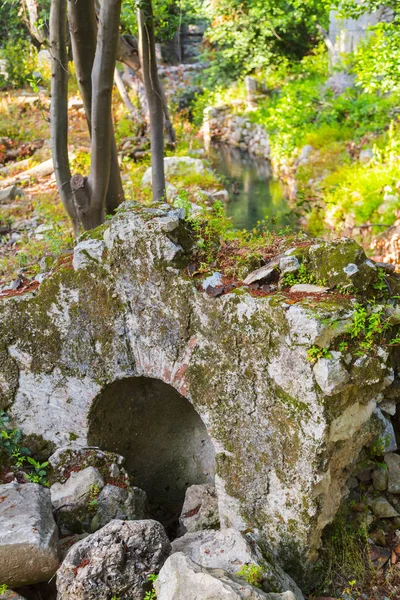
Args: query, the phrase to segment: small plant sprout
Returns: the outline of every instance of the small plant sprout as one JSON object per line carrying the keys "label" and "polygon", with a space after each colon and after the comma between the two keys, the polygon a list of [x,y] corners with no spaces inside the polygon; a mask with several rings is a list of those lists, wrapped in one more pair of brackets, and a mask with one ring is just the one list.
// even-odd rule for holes
{"label": "small plant sprout", "polygon": [[327,348],[320,348],[317,346],[311,346],[307,351],[307,360],[310,362],[314,363],[318,361],[319,359],[324,358],[328,359],[332,358],[332,356],[330,352]]}
{"label": "small plant sprout", "polygon": [[[145,593],[144,600],[156,600],[157,598],[154,588]],[[152,584],[157,580],[158,576],[157,574],[150,574],[147,580],[147,582]]]}
{"label": "small plant sprout", "polygon": [[237,575],[255,587],[261,588],[261,584],[263,577],[263,570],[261,566],[253,564],[249,564],[243,566],[237,573]]}

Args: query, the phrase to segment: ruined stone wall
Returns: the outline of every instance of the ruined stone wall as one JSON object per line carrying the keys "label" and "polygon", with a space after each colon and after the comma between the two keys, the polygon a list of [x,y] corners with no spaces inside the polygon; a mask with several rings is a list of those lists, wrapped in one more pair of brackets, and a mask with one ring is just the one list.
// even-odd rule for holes
{"label": "ruined stone wall", "polygon": [[203,132],[205,143],[208,144],[212,141],[221,142],[248,152],[253,155],[268,159],[270,158],[270,147],[268,134],[262,126],[251,122],[248,118],[237,115],[231,113],[231,107],[221,106],[223,107],[209,107],[204,111]]}
{"label": "ruined stone wall", "polygon": [[[222,526],[251,530],[261,537],[292,573],[304,567],[305,557],[314,557],[323,527],[333,518],[345,490],[345,482],[362,447],[381,431],[378,421],[371,416],[394,377],[388,352],[382,350],[373,357],[363,359],[336,351],[312,364],[306,353],[313,344],[327,348],[342,331],[354,311],[354,301],[345,296],[326,296],[317,303],[305,299],[291,304],[284,294],[253,296],[248,288],[237,289],[216,298],[209,297],[185,270],[193,240],[181,212],[164,205],[147,209],[127,202],[113,219],[89,234],[76,246],[73,257],[65,257],[36,291],[0,300],[0,408],[7,408],[24,433],[41,434],[57,446],[86,446],[96,399],[111,384],[129,378],[152,378],[170,385],[192,404],[207,429],[215,449],[216,484]],[[362,287],[376,280],[376,267],[351,240],[335,245],[323,242],[307,247],[307,259],[319,276],[340,282],[340,273]],[[330,256],[336,256],[337,264],[330,264]]]}

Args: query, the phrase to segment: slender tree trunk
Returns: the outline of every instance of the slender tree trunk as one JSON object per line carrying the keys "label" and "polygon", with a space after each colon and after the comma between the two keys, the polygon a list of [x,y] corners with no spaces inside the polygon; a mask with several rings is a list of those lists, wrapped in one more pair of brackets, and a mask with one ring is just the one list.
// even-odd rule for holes
{"label": "slender tree trunk", "polygon": [[122,100],[125,106],[129,112],[131,116],[132,120],[137,121],[140,119],[139,111],[133,104],[130,99],[123,80],[122,77],[117,68],[116,67],[114,74],[114,80]]}
{"label": "slender tree trunk", "polygon": [[79,225],[70,183],[71,177],[68,154],[68,61],[66,43],[67,18],[66,13],[66,0],[52,0],[50,15],[50,39],[52,72],[51,87],[51,111],[50,115],[51,127],[51,140],[54,169],[60,196],[67,213],[71,219],[76,236],[78,232]]}
{"label": "slender tree trunk", "polygon": [[159,201],[165,198],[164,148],[164,103],[159,80],[156,60],[153,16],[151,0],[142,0],[140,8],[138,11],[139,39],[139,54],[141,62],[144,82],[149,105],[150,119],[151,148],[152,166],[152,195],[154,201]]}
{"label": "slender tree trunk", "polygon": [[[139,54],[138,42],[134,36],[129,35],[119,36],[117,55],[118,60],[133,70],[142,83],[144,83],[144,76],[140,59]],[[169,145],[175,146],[176,142],[176,136],[174,128],[170,118],[167,100],[166,99],[164,88],[161,81],[159,81],[159,86],[163,104],[163,108],[165,120],[165,128]]]}
{"label": "slender tree trunk", "polygon": [[37,44],[39,47],[46,42],[47,35],[48,31],[44,28],[39,28],[38,24],[39,22],[39,8],[37,0],[23,0],[23,5],[27,14],[27,18],[24,19],[29,29],[30,34],[33,39],[36,40]]}
{"label": "slender tree trunk", "polygon": [[[92,75],[95,57],[97,40],[97,24],[95,0],[69,0],[69,22],[75,67],[79,86],[84,106],[90,134],[92,138],[92,105],[93,101],[92,86]],[[106,214],[112,214],[124,198],[124,194],[118,161],[117,149],[113,129],[111,111],[110,112],[110,123],[112,132],[111,151],[111,166],[106,198]],[[74,180],[75,185],[79,180]],[[81,179],[78,184],[82,184]]]}
{"label": "slender tree trunk", "polygon": [[119,33],[118,32],[120,18],[121,0],[103,0],[100,7],[99,20],[99,27],[95,57],[92,72],[92,109],[91,113],[92,133],[92,146],[90,174],[88,180],[88,185],[90,192],[91,208],[93,227],[103,222],[105,217],[105,202],[110,180],[111,168],[111,162],[114,140],[111,115],[112,103],[113,78],[115,66]]}

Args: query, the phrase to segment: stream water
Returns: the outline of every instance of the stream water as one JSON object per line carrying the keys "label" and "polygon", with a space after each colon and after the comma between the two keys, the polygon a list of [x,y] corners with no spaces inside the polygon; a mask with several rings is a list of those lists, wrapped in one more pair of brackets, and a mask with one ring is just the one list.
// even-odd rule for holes
{"label": "stream water", "polygon": [[273,178],[270,164],[266,160],[258,158],[230,146],[220,144],[209,147],[208,156],[213,168],[222,178],[224,184],[229,193],[230,200],[227,206],[227,214],[232,220],[234,228],[251,230],[259,220],[267,218],[270,230],[279,230],[289,226],[295,230],[297,226],[297,220],[289,206],[285,197],[283,184],[277,180]]}

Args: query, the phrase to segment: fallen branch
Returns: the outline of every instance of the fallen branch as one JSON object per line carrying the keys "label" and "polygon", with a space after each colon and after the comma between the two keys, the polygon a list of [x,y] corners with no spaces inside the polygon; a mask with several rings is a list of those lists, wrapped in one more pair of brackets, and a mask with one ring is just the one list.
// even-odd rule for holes
{"label": "fallen branch", "polygon": [[[12,177],[0,181],[0,187],[7,187],[21,181],[28,180],[31,178],[39,178],[51,175],[54,172],[53,159],[51,158],[27,170]],[[16,163],[21,166],[22,160],[21,163]]]}

